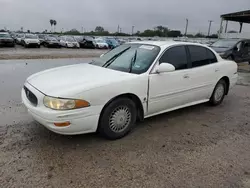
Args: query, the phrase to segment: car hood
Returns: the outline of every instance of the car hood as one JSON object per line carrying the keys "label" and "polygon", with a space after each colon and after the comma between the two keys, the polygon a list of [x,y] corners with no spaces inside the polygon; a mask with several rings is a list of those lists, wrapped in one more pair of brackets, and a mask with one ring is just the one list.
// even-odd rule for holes
{"label": "car hood", "polygon": [[12,38],[0,38],[0,40],[4,40],[9,41],[14,39]]}
{"label": "car hood", "polygon": [[40,42],[39,39],[24,39],[24,41],[29,42],[38,42],[36,43]]}
{"label": "car hood", "polygon": [[96,44],[101,45],[109,45],[107,43],[97,42],[96,43]]}
{"label": "car hood", "polygon": [[50,69],[37,73],[29,77],[27,80],[28,83],[46,95],[57,97],[71,97],[85,91],[95,88],[100,87],[117,82],[123,81],[129,79],[133,78],[137,75],[128,73],[113,70],[89,64],[84,63],[81,64],[66,66]]}
{"label": "car hood", "polygon": [[214,47],[212,46],[210,47],[218,53],[220,53],[227,52],[225,51],[232,49],[230,48],[224,47],[226,48],[220,47]]}

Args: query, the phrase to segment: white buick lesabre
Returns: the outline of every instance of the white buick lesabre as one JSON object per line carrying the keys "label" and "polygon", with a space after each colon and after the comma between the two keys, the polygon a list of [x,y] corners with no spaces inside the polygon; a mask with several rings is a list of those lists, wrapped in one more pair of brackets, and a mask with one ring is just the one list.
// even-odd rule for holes
{"label": "white buick lesabre", "polygon": [[122,45],[110,51],[88,64],[79,64],[55,68],[34,74],[27,79],[22,90],[22,98],[23,102],[34,119],[52,131],[61,134],[70,135],[88,133],[97,131],[103,136],[109,139],[117,139],[126,135],[134,126],[137,120],[142,120],[148,117],[185,107],[209,101],[211,104],[216,105],[220,104],[228,93],[231,87],[235,85],[238,77],[236,63],[232,61],[224,60],[214,51],[209,47],[197,44],[168,41],[152,41],[148,42],[135,42]]}

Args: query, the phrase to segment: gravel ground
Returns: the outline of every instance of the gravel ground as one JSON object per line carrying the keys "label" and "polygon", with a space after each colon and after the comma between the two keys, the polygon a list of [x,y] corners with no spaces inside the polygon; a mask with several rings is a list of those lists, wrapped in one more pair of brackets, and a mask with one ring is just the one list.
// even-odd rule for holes
{"label": "gravel ground", "polygon": [[220,106],[212,107],[207,104],[203,104],[179,110],[150,118],[139,124],[131,134],[121,140],[113,141],[107,141],[94,134],[74,136],[63,136],[52,133],[37,123],[33,121],[20,101],[20,89],[25,78],[32,73],[51,67],[69,64],[69,60],[62,61],[54,60],[48,60],[49,64],[41,60],[31,61],[16,61],[11,64],[5,61],[0,64],[0,86],[1,90],[0,109],[0,187],[66,187],[108,187],[148,187],[152,188],[171,187],[190,188],[203,187],[216,188],[237,187],[250,188],[250,120],[249,116],[250,96],[250,88],[244,84],[238,85],[233,89]]}
{"label": "gravel ground", "polygon": [[37,48],[25,48],[17,44],[15,48],[0,48],[0,60],[17,59],[45,59],[66,58],[84,58],[97,57],[106,52],[106,50],[90,49],[75,49],[59,48],[61,49],[55,48],[43,48],[45,47]]}

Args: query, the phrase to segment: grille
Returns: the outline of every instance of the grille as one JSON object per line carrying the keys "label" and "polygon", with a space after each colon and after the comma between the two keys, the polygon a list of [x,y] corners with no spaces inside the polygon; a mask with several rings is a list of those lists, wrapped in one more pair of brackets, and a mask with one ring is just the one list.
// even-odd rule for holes
{"label": "grille", "polygon": [[26,87],[24,85],[24,89],[26,94],[27,99],[34,105],[37,106],[38,101],[36,96]]}

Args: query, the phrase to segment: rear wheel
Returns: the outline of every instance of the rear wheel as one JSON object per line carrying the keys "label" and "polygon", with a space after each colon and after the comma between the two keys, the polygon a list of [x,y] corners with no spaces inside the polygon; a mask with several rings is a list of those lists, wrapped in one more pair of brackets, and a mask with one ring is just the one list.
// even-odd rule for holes
{"label": "rear wheel", "polygon": [[215,106],[221,104],[224,98],[226,93],[227,85],[225,81],[226,80],[221,79],[216,85],[212,95],[210,99],[210,103]]}
{"label": "rear wheel", "polygon": [[98,132],[105,138],[113,140],[118,139],[123,137],[131,131],[135,124],[136,120],[137,113],[136,111],[136,107],[135,103],[131,100],[127,98],[118,98],[110,103],[104,110],[100,118],[98,128]]}
{"label": "rear wheel", "polygon": [[234,60],[234,58],[231,54],[230,57],[229,55],[227,59],[230,60]]}

